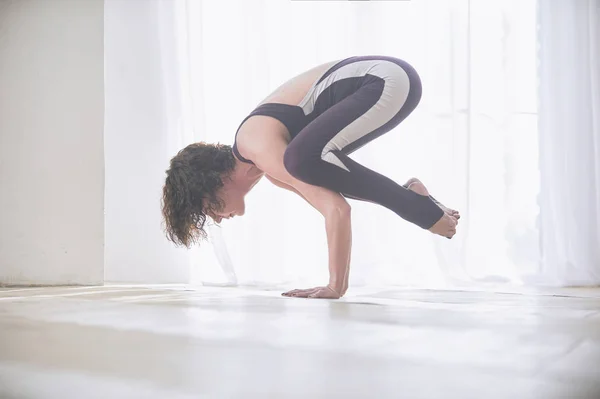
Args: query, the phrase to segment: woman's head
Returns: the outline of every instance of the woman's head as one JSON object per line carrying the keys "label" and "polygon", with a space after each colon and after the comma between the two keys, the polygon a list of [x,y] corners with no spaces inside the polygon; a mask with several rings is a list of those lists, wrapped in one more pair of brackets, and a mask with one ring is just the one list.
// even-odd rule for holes
{"label": "woman's head", "polygon": [[162,210],[167,238],[176,244],[188,247],[192,244],[207,237],[204,228],[208,216],[218,221],[236,214],[240,215],[244,212],[243,197],[239,195],[230,181],[235,168],[236,162],[231,150],[231,146],[219,144],[195,143],[186,147],[171,159],[163,190],[162,203]]}

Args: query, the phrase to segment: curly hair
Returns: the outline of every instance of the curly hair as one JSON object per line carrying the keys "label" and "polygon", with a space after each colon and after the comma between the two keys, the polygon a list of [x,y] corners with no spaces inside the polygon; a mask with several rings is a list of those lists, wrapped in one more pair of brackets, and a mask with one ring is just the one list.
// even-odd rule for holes
{"label": "curly hair", "polygon": [[171,159],[164,186],[161,203],[166,235],[168,239],[178,246],[188,247],[208,237],[204,229],[208,211],[217,211],[223,207],[222,201],[217,197],[216,193],[224,184],[224,179],[228,178],[235,165],[231,146],[220,144],[210,144],[199,142],[187,146]]}

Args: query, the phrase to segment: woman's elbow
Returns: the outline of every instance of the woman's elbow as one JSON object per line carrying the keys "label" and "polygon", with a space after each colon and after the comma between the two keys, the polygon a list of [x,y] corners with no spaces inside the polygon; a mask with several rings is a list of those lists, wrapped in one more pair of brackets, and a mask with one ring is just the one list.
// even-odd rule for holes
{"label": "woman's elbow", "polygon": [[325,209],[323,213],[326,218],[345,219],[351,217],[351,206],[345,201],[340,201],[330,205]]}

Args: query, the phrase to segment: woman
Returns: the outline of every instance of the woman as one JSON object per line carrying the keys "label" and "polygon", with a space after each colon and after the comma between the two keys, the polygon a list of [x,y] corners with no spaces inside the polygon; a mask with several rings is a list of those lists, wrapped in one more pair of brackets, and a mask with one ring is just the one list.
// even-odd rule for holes
{"label": "woman", "polygon": [[320,298],[340,298],[347,291],[351,244],[351,213],[347,198],[367,201],[384,206],[406,220],[435,234],[450,238],[455,234],[459,213],[444,206],[431,197],[422,182],[415,178],[401,185],[353,161],[348,155],[372,140],[393,129],[411,113],[420,101],[422,89],[420,79],[413,67],[403,60],[386,56],[359,56],[320,65],[286,82],[260,103],[240,124],[232,146],[201,143],[191,144],[179,152],[171,161],[163,192],[163,210],[168,238],[177,244],[188,246],[207,235],[203,229],[207,216],[217,222],[245,214],[244,197],[263,176],[279,187],[295,192],[322,214],[325,220],[329,254],[329,281],[326,286],[287,292],[284,296]]}

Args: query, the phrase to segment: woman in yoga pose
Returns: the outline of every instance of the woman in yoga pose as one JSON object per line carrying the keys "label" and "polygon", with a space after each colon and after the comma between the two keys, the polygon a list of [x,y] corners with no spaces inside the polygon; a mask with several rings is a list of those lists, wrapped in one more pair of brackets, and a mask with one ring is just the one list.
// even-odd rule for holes
{"label": "woman in yoga pose", "polygon": [[208,217],[217,222],[245,214],[244,197],[263,176],[279,187],[294,191],[322,214],[325,220],[329,254],[329,281],[326,286],[288,291],[284,296],[319,298],[340,298],[347,291],[351,244],[351,213],[347,198],[372,202],[386,207],[404,219],[435,234],[450,238],[455,234],[460,213],[446,207],[432,197],[422,182],[414,177],[402,185],[357,163],[347,155],[397,126],[412,112],[420,101],[422,90],[419,76],[413,67],[403,60],[386,56],[357,56],[320,65],[286,82],[265,99],[243,120],[234,136],[233,145],[194,143],[181,150],[171,161],[163,191],[162,208],[168,238],[175,243],[187,247],[206,236],[204,226]]}

